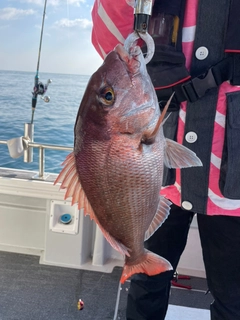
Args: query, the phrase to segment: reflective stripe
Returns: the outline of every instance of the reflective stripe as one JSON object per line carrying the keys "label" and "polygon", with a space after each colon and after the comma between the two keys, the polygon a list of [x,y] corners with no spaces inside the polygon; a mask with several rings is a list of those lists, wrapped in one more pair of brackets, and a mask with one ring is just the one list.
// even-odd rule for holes
{"label": "reflective stripe", "polygon": [[218,123],[221,127],[225,128],[225,119],[226,119],[225,115],[221,114],[220,112],[216,111],[216,115],[215,119],[216,123]]}
{"label": "reflective stripe", "polygon": [[240,200],[233,200],[222,197],[221,197],[216,194],[210,189],[209,188],[208,193],[209,199],[218,207],[224,210],[235,210],[240,208]]}
{"label": "reflective stripe", "polygon": [[103,57],[105,58],[106,54],[107,55],[103,49],[98,42],[98,46],[101,52]]}
{"label": "reflective stripe", "polygon": [[193,42],[195,37],[196,26],[194,25],[195,26],[187,27],[183,27],[182,32],[182,42]]}
{"label": "reflective stripe", "polygon": [[211,162],[216,168],[220,169],[221,163],[221,159],[212,153],[211,154]]}
{"label": "reflective stripe", "polygon": [[109,16],[103,7],[102,4],[100,4],[98,10],[98,14],[101,18],[104,23],[108,29],[117,39],[117,40],[123,44],[125,40],[121,33],[120,33],[118,29]]}
{"label": "reflective stripe", "polygon": [[186,113],[183,109],[180,109],[179,116],[183,122],[184,123],[185,123]]}

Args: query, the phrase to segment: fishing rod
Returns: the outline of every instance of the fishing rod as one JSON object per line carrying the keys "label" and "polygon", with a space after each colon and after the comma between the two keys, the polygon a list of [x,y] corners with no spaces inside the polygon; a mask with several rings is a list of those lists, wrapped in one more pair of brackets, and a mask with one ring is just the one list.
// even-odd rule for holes
{"label": "fishing rod", "polygon": [[48,102],[50,101],[50,97],[46,96],[44,98],[43,95],[47,90],[48,88],[48,86],[52,81],[49,79],[45,85],[41,82],[39,80],[39,69],[41,53],[42,40],[46,11],[47,0],[45,0],[44,8],[43,13],[42,24],[41,31],[39,48],[38,55],[37,67],[36,74],[34,80],[34,86],[32,94],[32,111],[31,124],[33,124],[34,114],[36,108],[37,102],[37,96],[40,95],[42,96],[41,98],[46,102]]}

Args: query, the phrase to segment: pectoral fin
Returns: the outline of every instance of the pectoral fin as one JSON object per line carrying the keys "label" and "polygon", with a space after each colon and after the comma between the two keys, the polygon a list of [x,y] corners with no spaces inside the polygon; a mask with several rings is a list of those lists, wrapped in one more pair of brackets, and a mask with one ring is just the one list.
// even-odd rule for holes
{"label": "pectoral fin", "polygon": [[168,139],[166,139],[166,145],[165,150],[164,161],[165,165],[169,168],[180,168],[196,166],[202,166],[202,162],[201,161],[196,155],[194,152],[182,145],[172,140]]}

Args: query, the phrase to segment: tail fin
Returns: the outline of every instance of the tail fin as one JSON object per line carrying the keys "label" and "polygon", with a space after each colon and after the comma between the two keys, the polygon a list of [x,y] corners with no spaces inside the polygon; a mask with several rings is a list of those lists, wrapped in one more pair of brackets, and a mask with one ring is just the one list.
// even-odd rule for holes
{"label": "tail fin", "polygon": [[126,264],[124,265],[122,275],[120,281],[122,284],[129,278],[133,275],[137,273],[144,273],[150,276],[151,276],[167,271],[172,270],[172,267],[170,263],[165,259],[164,258],[145,249],[145,252],[141,259],[140,263],[139,263],[135,265],[130,265]]}

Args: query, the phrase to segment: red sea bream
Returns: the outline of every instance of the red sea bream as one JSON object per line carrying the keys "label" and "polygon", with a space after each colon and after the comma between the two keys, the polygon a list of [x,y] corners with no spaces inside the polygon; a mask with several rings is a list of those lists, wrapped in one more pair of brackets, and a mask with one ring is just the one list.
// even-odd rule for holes
{"label": "red sea bream", "polygon": [[74,129],[74,151],[66,158],[63,169],[54,183],[61,182],[61,188],[66,190],[65,198],[72,197],[72,204],[78,203],[79,209],[83,208],[85,214],[89,214],[92,219],[97,223],[105,237],[113,247],[125,256],[125,262],[121,279],[122,283],[134,273],[143,273],[153,275],[163,272],[172,268],[168,261],[144,248],[144,240],[148,239],[161,225],[165,220],[169,213],[171,202],[159,195],[162,183],[164,165],[175,168],[198,166],[202,164],[194,153],[176,142],[166,139],[163,134],[163,113],[161,116],[155,91],[147,71],[142,53],[138,46],[133,47],[128,54],[120,44],[114,50],[107,55],[102,65],[91,77],[80,105]]}

